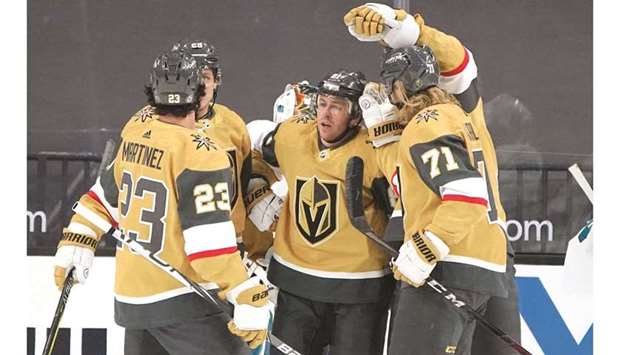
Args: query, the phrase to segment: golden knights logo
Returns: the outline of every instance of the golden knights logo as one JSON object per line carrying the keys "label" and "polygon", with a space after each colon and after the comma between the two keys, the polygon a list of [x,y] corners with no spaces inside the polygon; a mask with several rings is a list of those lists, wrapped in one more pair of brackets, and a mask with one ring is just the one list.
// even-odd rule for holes
{"label": "golden knights logo", "polygon": [[197,134],[191,134],[192,140],[193,142],[197,143],[196,150],[199,150],[200,148],[204,148],[209,151],[212,149],[216,149],[216,146],[210,138]]}
{"label": "golden knights logo", "polygon": [[143,108],[142,108],[139,112],[135,114],[134,122],[135,122],[139,121],[143,123],[151,119],[155,116],[155,108],[151,106],[147,106]]}
{"label": "golden knights logo", "polygon": [[308,179],[300,178],[296,178],[295,204],[295,218],[298,231],[309,243],[314,244],[321,242],[333,234],[337,228],[337,184],[319,180],[315,177]]}
{"label": "golden knights logo", "polygon": [[422,122],[422,121],[427,122],[432,119],[436,121],[437,121],[439,117],[439,113],[437,109],[431,109],[433,110],[428,110],[421,113],[416,116],[416,124],[418,124]]}

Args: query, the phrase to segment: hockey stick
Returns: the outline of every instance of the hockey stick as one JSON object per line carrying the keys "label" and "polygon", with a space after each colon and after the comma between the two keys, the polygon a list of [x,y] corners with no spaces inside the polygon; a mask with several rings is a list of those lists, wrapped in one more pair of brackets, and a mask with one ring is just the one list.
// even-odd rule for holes
{"label": "hockey stick", "polygon": [[59,329],[59,324],[64,312],[73,283],[73,272],[74,268],[72,267],[69,272],[65,280],[53,319],[50,328],[43,351],[43,355],[50,355],[52,354],[56,339]]}
{"label": "hockey stick", "polygon": [[[110,224],[110,223],[77,202],[73,207],[74,212],[81,215],[99,228],[105,231],[115,239],[143,257],[148,261],[171,276],[184,285],[190,288],[202,298],[213,303],[224,312],[227,321],[232,320],[231,314],[232,309],[231,304],[220,300],[215,290],[211,289],[206,289],[201,285],[192,280],[175,268],[153,254],[136,241],[125,235],[119,230]],[[302,355],[273,334],[268,333],[269,342],[285,355]]]}
{"label": "hockey stick", "polygon": [[264,285],[268,287],[270,291],[277,288],[269,281],[267,277],[267,273],[263,267],[256,262],[247,257],[247,254],[242,260],[246,268],[249,275],[254,275],[260,279],[264,284]]}
{"label": "hockey stick", "polygon": [[[345,179],[345,195],[347,210],[350,219],[353,226],[359,231],[382,247],[387,254],[394,258],[398,257],[399,252],[397,251],[376,235],[368,223],[364,214],[362,197],[363,177],[364,164],[362,159],[356,156],[349,159],[347,163]],[[480,314],[470,306],[456,297],[452,292],[437,281],[431,277],[427,277],[425,285],[427,285],[445,298],[451,304],[459,309],[463,309],[476,319],[479,323],[483,325],[491,331],[514,349],[520,354],[527,355],[533,355],[525,349],[515,340],[509,335],[497,327],[490,323]]]}
{"label": "hockey stick", "polygon": [[583,173],[577,164],[572,164],[568,169],[576,181],[588,198],[593,205],[593,190],[592,188],[586,179]]}

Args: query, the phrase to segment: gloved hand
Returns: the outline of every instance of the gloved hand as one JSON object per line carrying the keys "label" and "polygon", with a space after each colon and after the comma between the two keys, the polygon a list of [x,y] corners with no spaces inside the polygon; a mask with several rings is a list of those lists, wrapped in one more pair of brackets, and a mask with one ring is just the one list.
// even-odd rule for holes
{"label": "gloved hand", "polygon": [[246,199],[246,207],[248,211],[248,217],[255,225],[259,231],[273,230],[278,219],[280,211],[284,202],[281,198],[274,194],[269,187],[267,181],[261,178],[252,178],[248,185],[248,195]]}
{"label": "gloved hand", "polygon": [[398,110],[397,107],[390,103],[384,85],[373,82],[368,82],[365,87],[363,95],[357,100],[362,110],[364,122],[368,130],[369,138],[375,148],[393,142],[398,141],[403,130],[399,122]]}
{"label": "gloved hand", "polygon": [[268,300],[268,290],[264,285],[260,284],[257,277],[253,277],[236,286],[226,294],[226,298],[235,306],[233,319],[228,324],[228,328],[231,333],[240,337],[247,343],[251,349],[255,349],[263,343],[267,336],[267,330],[270,317],[269,308],[267,304]]}
{"label": "gloved hand", "polygon": [[65,280],[70,269],[74,267],[73,275],[75,283],[85,283],[94,257],[94,252],[98,242],[96,238],[80,233],[74,233],[65,228],[55,256],[54,261],[54,277],[55,283],[59,290],[62,289]]}
{"label": "gloved hand", "polygon": [[398,258],[391,264],[395,279],[404,281],[416,287],[422,286],[436,265],[436,263],[446,257],[449,253],[449,247],[437,236],[429,232],[421,232],[413,235],[413,237],[408,237],[404,244],[400,248]]}
{"label": "gloved hand", "polygon": [[360,41],[378,41],[383,40],[386,44],[392,48],[402,48],[414,45],[419,37],[420,30],[419,26],[412,17],[403,10],[395,10],[389,6],[383,4],[373,3],[368,3],[350,10],[344,17],[344,22],[348,27],[349,32]]}

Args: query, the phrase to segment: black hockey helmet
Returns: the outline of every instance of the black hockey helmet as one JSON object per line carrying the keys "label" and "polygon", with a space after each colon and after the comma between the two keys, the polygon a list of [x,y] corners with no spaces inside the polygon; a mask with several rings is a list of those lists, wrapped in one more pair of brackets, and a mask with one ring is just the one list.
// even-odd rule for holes
{"label": "black hockey helmet", "polygon": [[212,70],[216,81],[221,84],[222,74],[219,62],[219,56],[216,54],[215,47],[206,41],[200,40],[183,40],[173,45],[172,51],[184,51],[192,55],[196,60],[201,70],[208,69]]}
{"label": "black hockey helmet", "polygon": [[353,118],[361,117],[361,110],[358,103],[359,97],[363,94],[364,88],[367,82],[366,78],[363,73],[356,71],[348,71],[342,69],[325,77],[318,85],[318,95],[331,95],[345,98],[349,100],[351,104],[351,111],[350,113]]}
{"label": "black hockey helmet", "polygon": [[386,50],[382,66],[381,77],[390,95],[392,91],[394,83],[398,80],[402,81],[409,97],[422,90],[438,84],[440,71],[438,64],[432,51],[428,46],[412,46],[404,48]]}
{"label": "black hockey helmet", "polygon": [[178,106],[190,104],[197,104],[199,99],[199,88],[202,84],[202,79],[198,65],[195,59],[190,55],[186,53],[177,51],[160,54],[155,60],[149,78],[149,82],[147,85],[152,91],[154,105]]}

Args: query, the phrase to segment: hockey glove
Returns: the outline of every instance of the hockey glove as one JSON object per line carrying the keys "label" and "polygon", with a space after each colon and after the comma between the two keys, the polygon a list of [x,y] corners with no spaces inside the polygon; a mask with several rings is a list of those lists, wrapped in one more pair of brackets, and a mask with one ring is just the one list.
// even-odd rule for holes
{"label": "hockey glove", "polygon": [[258,277],[253,277],[240,284],[231,290],[226,294],[226,298],[235,306],[233,318],[228,324],[228,328],[231,333],[240,337],[253,349],[261,345],[265,340],[267,336],[267,330],[270,317],[270,313],[268,305],[268,291],[266,287],[260,283]]}
{"label": "hockey glove", "polygon": [[395,10],[387,5],[376,3],[369,3],[350,10],[344,17],[344,22],[348,27],[349,32],[360,41],[378,41],[383,40],[386,44],[392,48],[402,48],[414,45],[419,37],[420,30],[419,26],[414,20],[412,16],[408,14],[403,10]]}
{"label": "hockey glove", "polygon": [[282,199],[273,193],[265,180],[261,178],[254,178],[249,181],[248,189],[249,193],[246,199],[246,207],[248,211],[248,217],[255,225],[259,231],[273,230],[278,220],[280,211],[284,202]]}
{"label": "hockey glove", "polygon": [[449,252],[449,247],[439,238],[435,235],[429,232],[415,233],[413,237],[409,237],[401,247],[397,259],[393,262],[392,269],[394,273],[394,278],[409,283],[415,287],[419,287],[423,285],[438,262],[447,256]]}
{"label": "hockey glove", "polygon": [[97,245],[97,239],[87,235],[78,233],[74,233],[65,228],[54,259],[54,275],[55,283],[59,290],[62,289],[65,279],[71,267],[75,267],[73,273],[74,279],[76,283],[85,283],[94,257],[94,252]]}
{"label": "hockey glove", "polygon": [[363,95],[357,100],[362,110],[364,122],[368,130],[369,138],[374,147],[379,147],[392,142],[398,141],[403,130],[399,122],[397,107],[390,103],[384,85],[374,82],[370,82],[365,86]]}

